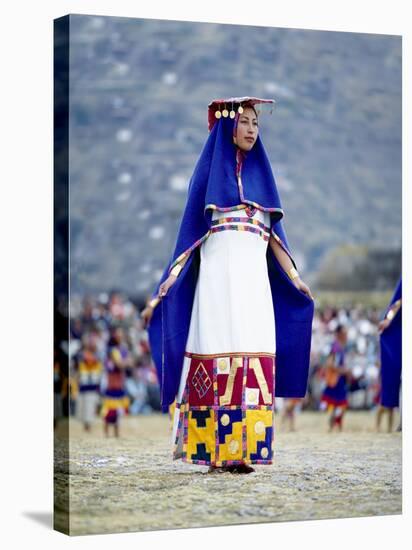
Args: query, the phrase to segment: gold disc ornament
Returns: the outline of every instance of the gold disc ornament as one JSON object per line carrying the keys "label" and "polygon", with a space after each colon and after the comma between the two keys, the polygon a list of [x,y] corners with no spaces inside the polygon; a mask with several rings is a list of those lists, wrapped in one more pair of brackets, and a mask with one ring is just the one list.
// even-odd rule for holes
{"label": "gold disc ornament", "polygon": [[227,118],[229,114],[228,110],[225,108],[222,113],[223,117]]}
{"label": "gold disc ornament", "polygon": [[218,119],[220,119],[222,114],[218,109],[215,113],[215,117]]}
{"label": "gold disc ornament", "polygon": [[268,456],[269,452],[267,447],[263,447],[261,450],[261,455],[263,459],[266,459]]}
{"label": "gold disc ornament", "polygon": [[263,421],[260,420],[255,423],[254,430],[256,434],[261,434],[265,433],[265,425]]}
{"label": "gold disc ornament", "polygon": [[238,108],[238,113],[241,114],[242,114],[244,110],[242,106],[240,105]]}
{"label": "gold disc ornament", "polygon": [[227,367],[227,364],[225,359],[220,359],[218,363],[218,369],[221,373],[222,372],[226,371]]}
{"label": "gold disc ornament", "polygon": [[229,425],[230,421],[230,418],[228,414],[223,414],[220,419],[222,425],[225,426]]}

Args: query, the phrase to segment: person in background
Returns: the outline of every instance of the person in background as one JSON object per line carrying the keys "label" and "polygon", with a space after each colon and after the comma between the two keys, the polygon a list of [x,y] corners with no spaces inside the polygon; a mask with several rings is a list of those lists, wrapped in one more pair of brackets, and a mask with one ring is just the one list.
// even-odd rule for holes
{"label": "person in background", "polygon": [[72,357],[68,361],[69,363],[68,376],[63,376],[62,382],[61,393],[62,402],[63,410],[63,414],[70,417],[74,416],[76,412],[78,393],[78,385],[74,370],[74,361]]}
{"label": "person in background", "polygon": [[402,313],[401,309],[402,301],[402,280],[400,278],[390,303],[386,311],[385,316],[379,324],[378,328],[380,336],[381,360],[381,382],[380,403],[377,414],[376,428],[379,432],[383,415],[387,412],[388,417],[388,432],[392,432],[393,424],[394,409],[399,406],[399,397],[401,382],[402,358]]}
{"label": "person in background", "polygon": [[90,431],[91,425],[95,421],[99,399],[99,391],[103,367],[101,362],[96,356],[96,351],[95,344],[87,341],[84,348],[81,352],[77,364],[77,379],[79,388],[77,414],[79,419],[83,424],[85,431]]}
{"label": "person in background", "polygon": [[287,398],[284,402],[281,419],[281,426],[288,424],[288,430],[292,432],[296,431],[295,423],[296,411],[300,404],[301,404],[302,400],[301,398]]}
{"label": "person in background", "polygon": [[[136,365],[132,370],[131,376],[126,379],[126,387],[127,393],[131,399],[131,404],[129,408],[129,413],[133,415],[152,413],[152,409],[148,403],[148,397],[147,384],[141,375],[140,368]],[[136,363],[140,363],[138,359]]]}
{"label": "person in background", "polygon": [[341,432],[344,413],[348,405],[347,394],[347,370],[345,364],[345,349],[347,342],[347,330],[343,325],[339,324],[335,330],[335,338],[325,364],[325,373],[326,387],[323,392],[321,402],[321,407],[330,411],[329,426],[329,431],[332,431],[336,426]]}
{"label": "person in background", "polygon": [[107,357],[105,363],[105,377],[102,385],[106,387],[103,392],[103,401],[101,414],[104,419],[104,432],[107,437],[109,434],[109,425],[113,425],[115,437],[119,437],[119,418],[128,412],[129,402],[129,398],[126,393],[125,383],[126,381],[126,369],[131,366],[131,356],[127,346],[124,342],[124,334],[122,328],[118,327],[112,330],[108,345]]}
{"label": "person in background", "polygon": [[54,363],[53,367],[54,381],[54,418],[53,416],[54,424],[54,429],[56,429],[59,422],[63,415],[62,394],[62,388],[63,378],[61,362],[58,356],[57,348],[54,348]]}

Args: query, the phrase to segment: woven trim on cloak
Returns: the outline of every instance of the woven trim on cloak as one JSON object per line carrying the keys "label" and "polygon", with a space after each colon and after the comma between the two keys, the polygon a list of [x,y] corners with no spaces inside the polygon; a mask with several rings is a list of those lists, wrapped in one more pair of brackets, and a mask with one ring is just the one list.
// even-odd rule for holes
{"label": "woven trim on cloak", "polygon": [[[223,211],[238,210],[245,209],[248,204],[253,206],[263,211],[278,212],[284,216],[284,211],[280,208],[266,208],[253,201],[250,201],[244,198],[242,181],[239,174],[237,178],[240,197],[242,203],[234,206],[224,207],[213,204],[207,204],[204,209],[205,214],[207,209]],[[169,268],[168,274],[180,261],[186,257],[210,235],[211,231],[210,230],[176,258],[171,264]],[[295,263],[285,246],[276,234],[272,232],[274,237],[281,245],[287,253],[296,267]]]}

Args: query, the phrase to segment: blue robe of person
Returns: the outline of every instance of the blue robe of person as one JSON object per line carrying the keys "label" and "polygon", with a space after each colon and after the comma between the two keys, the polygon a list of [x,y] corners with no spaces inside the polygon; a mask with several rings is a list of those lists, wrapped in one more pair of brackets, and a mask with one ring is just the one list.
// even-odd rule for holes
{"label": "blue robe of person", "polygon": [[[296,265],[291,255],[281,220],[283,213],[274,177],[260,135],[242,163],[240,179],[236,177],[237,152],[232,140],[233,130],[233,119],[220,118],[213,127],[204,146],[189,184],[187,201],[182,218],[174,251],[152,297],[157,296],[160,284],[167,278],[172,268],[184,257],[188,258],[176,281],[154,310],[148,329],[152,357],[156,367],[160,385],[162,410],[166,412],[175,399],[179,386],[200,264],[200,245],[208,237],[214,208],[238,208],[244,205],[254,206],[271,213],[271,233]],[[270,246],[268,246],[266,257],[276,323],[276,352],[275,395],[283,397],[305,397],[309,367],[314,302],[294,285],[279,263]],[[255,324],[256,320],[251,308],[250,322]]]}
{"label": "blue robe of person", "polygon": [[[381,359],[381,406],[392,408],[399,406],[399,396],[401,380],[402,360],[402,305],[389,325],[382,333],[380,337]],[[385,314],[396,301],[402,298],[402,279],[400,278],[393,296]]]}
{"label": "blue robe of person", "polygon": [[[347,381],[346,374],[339,374],[338,380],[335,386],[326,386],[322,395],[322,400],[327,403],[336,406],[347,406],[348,403],[347,398]],[[341,369],[345,366],[345,350],[336,339],[332,345],[330,353],[334,354],[335,360],[335,365]]]}

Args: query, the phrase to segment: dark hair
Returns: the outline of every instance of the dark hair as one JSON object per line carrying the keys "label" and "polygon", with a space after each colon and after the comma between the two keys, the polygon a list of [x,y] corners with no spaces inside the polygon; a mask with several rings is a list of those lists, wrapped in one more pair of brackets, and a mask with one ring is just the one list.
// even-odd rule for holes
{"label": "dark hair", "polygon": [[257,118],[258,118],[258,114],[253,104],[248,103],[244,103],[246,104],[243,104],[243,109],[249,108],[253,109]]}
{"label": "dark hair", "polygon": [[335,329],[335,334],[339,334],[345,330],[345,326],[342,324],[338,324]]}

